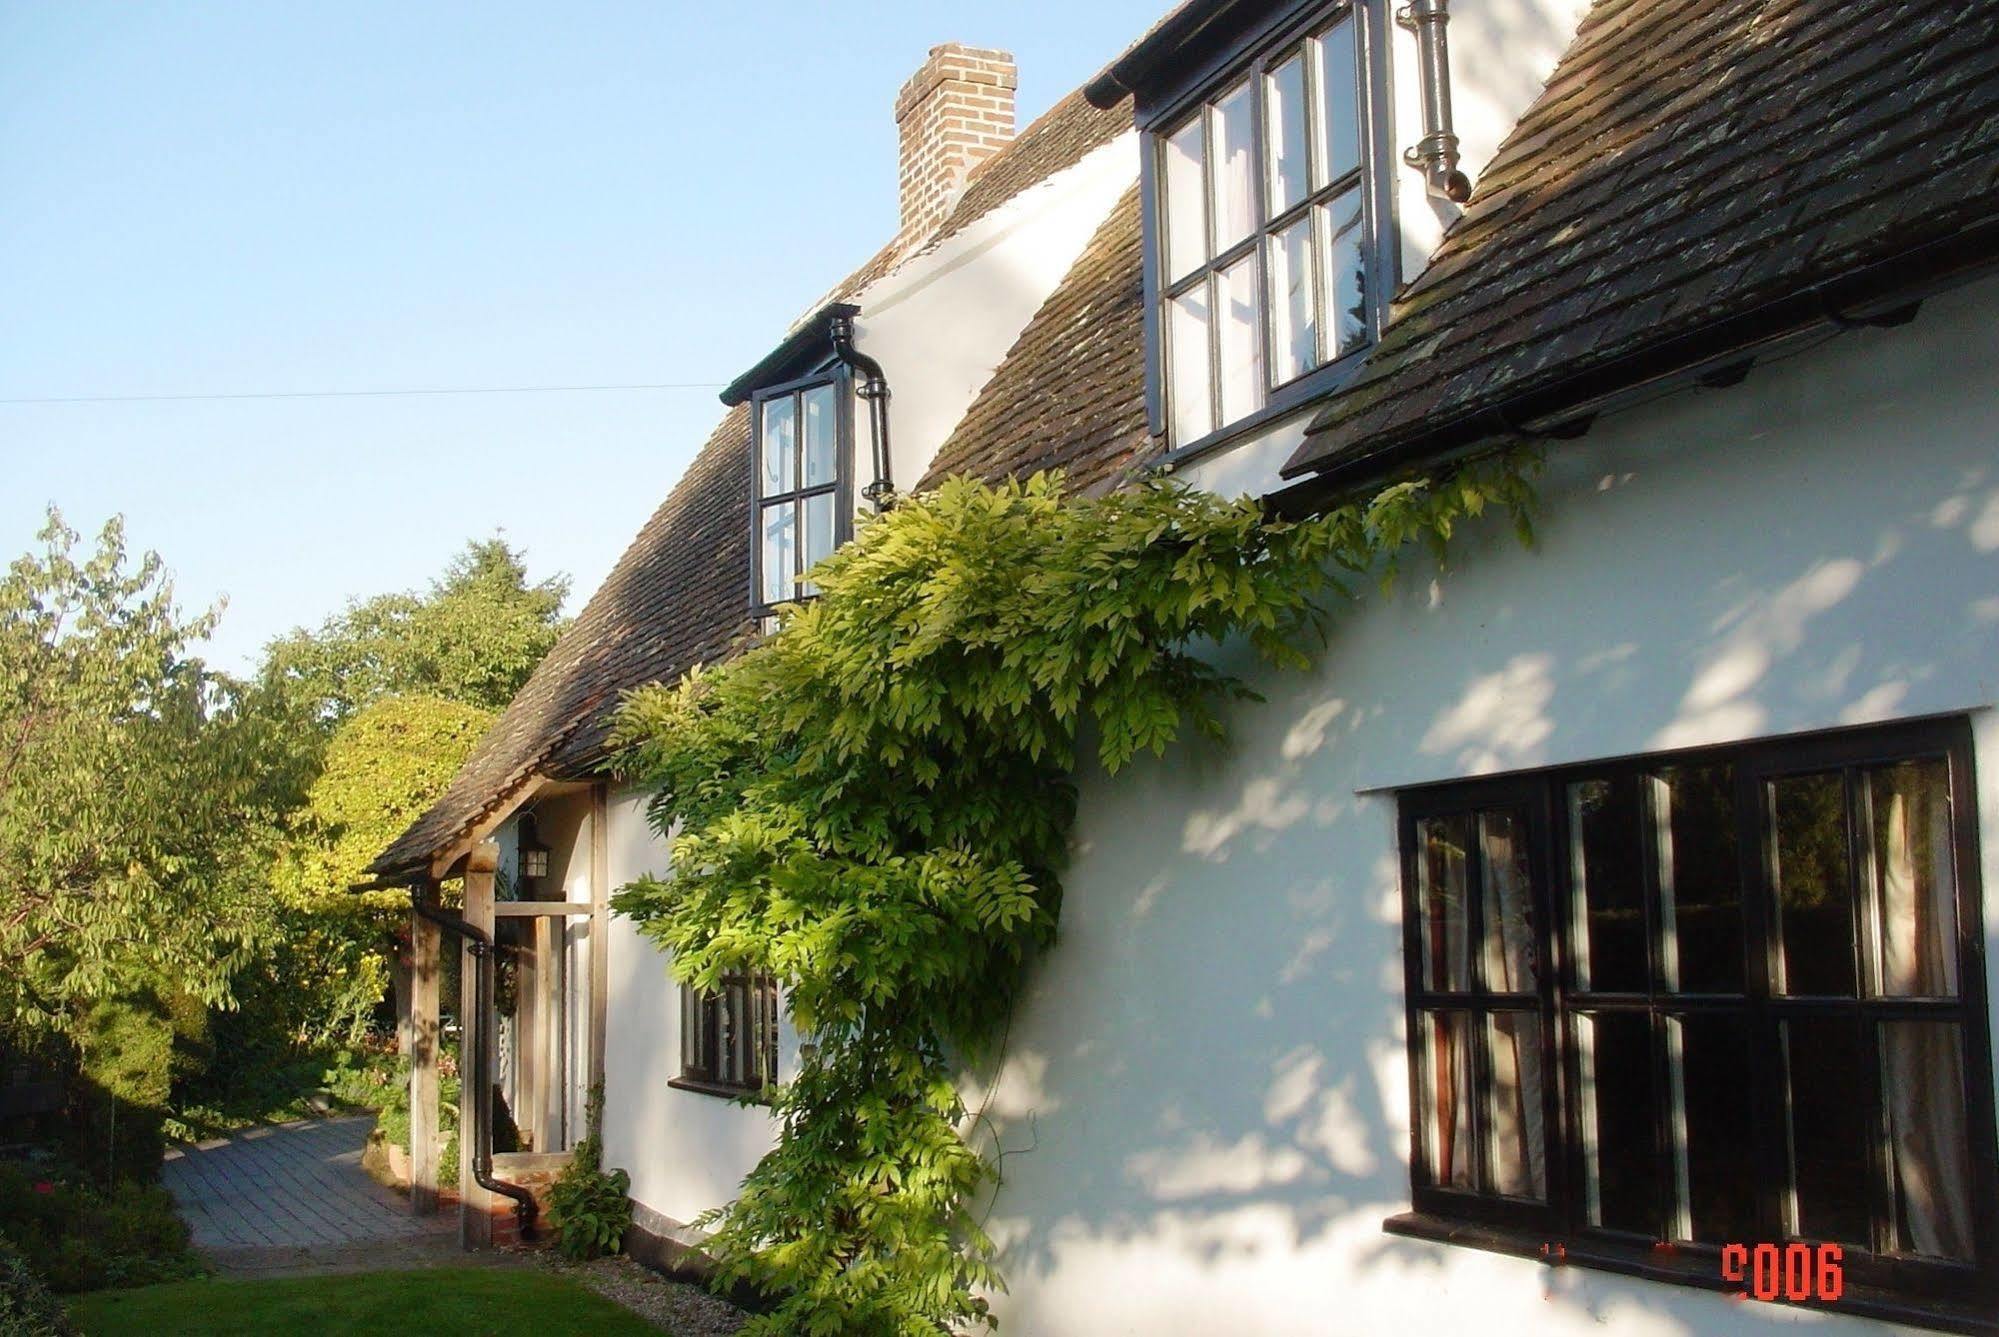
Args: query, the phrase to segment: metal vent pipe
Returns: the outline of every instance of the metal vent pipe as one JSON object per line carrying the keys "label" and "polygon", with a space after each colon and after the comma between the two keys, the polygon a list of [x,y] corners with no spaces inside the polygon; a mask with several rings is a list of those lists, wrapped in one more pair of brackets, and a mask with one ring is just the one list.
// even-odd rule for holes
{"label": "metal vent pipe", "polygon": [[1395,14],[1397,24],[1414,34],[1417,44],[1422,103],[1423,136],[1403,154],[1405,162],[1422,170],[1431,194],[1461,204],[1470,198],[1472,181],[1459,168],[1459,141],[1454,131],[1447,33],[1449,0],[1412,0]]}

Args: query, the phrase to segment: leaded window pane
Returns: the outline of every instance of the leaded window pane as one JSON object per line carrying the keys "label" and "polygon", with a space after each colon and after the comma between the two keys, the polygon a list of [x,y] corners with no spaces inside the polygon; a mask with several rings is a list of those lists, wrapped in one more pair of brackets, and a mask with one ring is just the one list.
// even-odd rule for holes
{"label": "leaded window pane", "polygon": [[1183,127],[1165,140],[1164,163],[1166,270],[1169,281],[1176,281],[1204,263],[1208,257],[1205,200],[1205,134],[1203,113],[1196,113]]}
{"label": "leaded window pane", "polygon": [[1431,1012],[1424,1016],[1424,1079],[1428,1106],[1423,1128],[1427,1167],[1434,1184],[1467,1190],[1474,1188],[1473,1101],[1472,1014],[1464,1012]]}
{"label": "leaded window pane", "polygon": [[1877,993],[1891,996],[1955,997],[1958,993],[1956,890],[1947,765],[1942,759],[1924,759],[1872,770],[1863,775],[1871,824],[1872,886],[1878,932]]}
{"label": "leaded window pane", "polygon": [[1354,189],[1333,198],[1317,207],[1320,267],[1327,309],[1321,326],[1326,330],[1326,347],[1322,356],[1329,361],[1358,347],[1367,341],[1369,327],[1363,237],[1363,208],[1360,190]]}
{"label": "leaded window pane", "polygon": [[1469,940],[1469,860],[1473,818],[1467,813],[1424,819],[1417,824],[1418,932],[1425,988],[1442,992],[1462,992],[1470,989]]}
{"label": "leaded window pane", "polygon": [[794,398],[788,395],[766,401],[763,406],[761,431],[762,485],[759,495],[770,496],[790,491],[796,486],[796,410]]}
{"label": "leaded window pane", "polygon": [[1973,1258],[1973,1211],[1966,1114],[1962,1026],[1950,1022],[1892,1021],[1880,1025],[1881,1087],[1885,1104],[1890,1171],[1892,1247],[1912,1253],[1950,1259]]}
{"label": "leaded window pane", "polygon": [[1359,82],[1353,21],[1345,18],[1312,44],[1318,67],[1314,82],[1318,132],[1314,158],[1314,189],[1335,183],[1357,169],[1360,162]]}
{"label": "leaded window pane", "polygon": [[803,486],[807,488],[831,484],[836,480],[838,463],[837,393],[835,385],[827,384],[805,390],[801,396],[804,418],[803,447]]}
{"label": "leaded window pane", "polygon": [[1479,814],[1485,989],[1494,992],[1530,994],[1539,988],[1538,968],[1537,925],[1529,863],[1528,836],[1524,818],[1513,812],[1492,811]]}
{"label": "leaded window pane", "polygon": [[1488,1048],[1491,1077],[1488,1117],[1487,1156],[1491,1191],[1504,1196],[1542,1200],[1547,1196],[1545,1155],[1546,1141],[1542,1036],[1538,1013],[1498,1012],[1488,1017]]}
{"label": "leaded window pane", "polygon": [[1264,390],[1261,317],[1256,258],[1253,253],[1216,275],[1221,422],[1234,422],[1263,406]]}
{"label": "leaded window pane", "polygon": [[796,572],[797,550],[796,506],[791,501],[763,507],[761,517],[761,595],[766,604],[782,603],[792,598]]}
{"label": "leaded window pane", "polygon": [[[808,571],[818,562],[833,552],[836,496],[828,491],[808,497],[803,504],[803,546],[802,567]],[[817,586],[809,581],[800,580],[800,593],[808,595],[817,593]]]}
{"label": "leaded window pane", "polygon": [[1569,787],[1571,874],[1575,891],[1574,957],[1577,988],[1597,992],[1645,992],[1648,987],[1647,926],[1644,899],[1642,828],[1639,786],[1634,777],[1585,780]]}
{"label": "leaded window pane", "polygon": [[1171,361],[1170,392],[1175,439],[1183,442],[1195,440],[1213,429],[1211,370],[1211,312],[1206,278],[1169,304],[1168,341]]}
{"label": "leaded window pane", "polygon": [[1769,784],[1774,829],[1774,874],[1780,943],[1780,990],[1788,995],[1855,995],[1855,937],[1844,784],[1840,773],[1785,777]]}
{"label": "leaded window pane", "polygon": [[1601,1013],[1578,1017],[1576,1024],[1581,1074],[1580,1103],[1588,1218],[1591,1225],[1656,1237],[1659,1216],[1657,1175],[1654,1160],[1654,1090],[1649,1017],[1642,1013]]}
{"label": "leaded window pane", "polygon": [[1319,361],[1313,266],[1311,217],[1306,215],[1269,240],[1269,271],[1272,324],[1272,383],[1282,385],[1312,369]]}
{"label": "leaded window pane", "polygon": [[1266,76],[1265,89],[1266,200],[1267,214],[1273,218],[1286,212],[1302,201],[1308,192],[1309,142],[1306,103],[1306,58],[1302,51],[1280,64]]}
{"label": "leaded window pane", "polygon": [[1214,244],[1216,252],[1222,252],[1249,235],[1256,222],[1254,207],[1254,175],[1255,170],[1252,86],[1246,81],[1217,100],[1211,108],[1209,150],[1211,173]]}
{"label": "leaded window pane", "polygon": [[1750,1064],[1748,1026],[1739,1014],[1669,1016],[1665,1020],[1668,1093],[1667,1129],[1673,1164],[1674,1188],[1671,1238],[1717,1244],[1755,1239],[1757,1222],[1755,1142],[1749,1083],[1744,1080]]}
{"label": "leaded window pane", "polygon": [[1662,932],[1661,987],[1671,992],[1738,993],[1743,989],[1743,928],[1733,767],[1718,766],[1666,768],[1648,778],[1651,822],[1657,844],[1654,853]]}
{"label": "leaded window pane", "polygon": [[1857,1098],[1854,1059],[1864,1053],[1862,1027],[1854,1017],[1794,1018],[1782,1023],[1787,1103],[1786,1135],[1789,1175],[1784,1227],[1793,1236],[1871,1247],[1869,1194],[1868,1117],[1866,1100]]}

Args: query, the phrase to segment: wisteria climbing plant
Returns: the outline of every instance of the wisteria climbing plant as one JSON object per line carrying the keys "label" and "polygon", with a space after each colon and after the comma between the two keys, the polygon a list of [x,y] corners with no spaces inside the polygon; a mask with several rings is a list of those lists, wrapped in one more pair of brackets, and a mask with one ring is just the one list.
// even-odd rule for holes
{"label": "wisteria climbing plant", "polygon": [[1215,667],[1214,646],[1237,640],[1280,669],[1307,667],[1342,613],[1416,548],[1441,556],[1455,533],[1488,510],[1508,513],[1528,540],[1533,457],[1509,453],[1389,484],[1304,520],[1273,520],[1259,506],[1157,481],[1099,496],[1077,496],[1054,474],[994,486],[957,479],[860,524],[855,538],[811,573],[819,595],[787,612],[780,630],[707,671],[630,695],[615,726],[622,773],[651,791],[650,821],[670,839],[671,873],[631,883],[613,903],[671,956],[673,974],[700,989],[743,971],[774,975],[801,1044],[783,1084],[768,1090],[779,1135],[731,1204],[704,1221],[725,1280],[748,1279],[776,1306],[752,1326],[765,1334],[933,1334],[992,1323],[983,1295],[1004,1285],[973,1206],[994,1171],[970,1141],[955,1074],[1002,1033],[1024,964],[1055,939],[1079,765],[1113,771],[1197,736],[1220,737],[1227,703],[1254,696],[1246,682]]}

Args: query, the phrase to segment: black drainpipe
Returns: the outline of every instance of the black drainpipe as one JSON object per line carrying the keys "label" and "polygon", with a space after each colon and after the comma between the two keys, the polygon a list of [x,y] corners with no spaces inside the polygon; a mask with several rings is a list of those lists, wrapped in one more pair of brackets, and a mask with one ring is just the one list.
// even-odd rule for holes
{"label": "black drainpipe", "polygon": [[[472,1055],[461,1081],[461,1112],[473,1104],[462,1100],[465,1083],[469,1079],[476,1094],[476,1127],[474,1139],[473,1176],[481,1188],[513,1200],[521,1240],[533,1240],[537,1209],[533,1195],[519,1186],[496,1179],[492,1173],[492,1082],[487,1066],[488,1047],[484,1030],[493,1008],[494,976],[493,945],[487,933],[424,902],[421,889],[412,888],[412,907],[415,913],[464,940],[476,963],[476,1019],[461,1019],[461,1038],[471,1041]],[[460,1135],[465,1135],[462,1112]]]}
{"label": "black drainpipe", "polygon": [[1413,33],[1418,47],[1422,105],[1423,137],[1403,155],[1406,162],[1423,170],[1430,192],[1459,204],[1469,200],[1473,184],[1459,168],[1458,138],[1454,132],[1447,37],[1447,0],[1411,0],[1395,14],[1397,24]]}
{"label": "black drainpipe", "polygon": [[893,505],[894,491],[891,474],[888,409],[889,387],[880,363],[855,348],[853,308],[840,308],[831,315],[828,328],[835,355],[843,365],[861,374],[863,381],[857,395],[868,403],[875,478],[862,492],[879,513]]}

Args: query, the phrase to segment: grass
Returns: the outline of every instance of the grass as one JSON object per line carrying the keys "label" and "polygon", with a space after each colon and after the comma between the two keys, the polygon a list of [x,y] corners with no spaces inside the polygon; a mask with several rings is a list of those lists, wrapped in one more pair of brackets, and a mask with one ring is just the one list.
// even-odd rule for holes
{"label": "grass", "polygon": [[650,1334],[657,1330],[607,1299],[566,1278],[533,1271],[488,1268],[412,1270],[266,1280],[201,1280],[87,1294],[71,1304],[72,1315],[86,1337],[187,1334],[262,1337],[266,1334],[397,1334],[441,1332],[499,1337]]}

